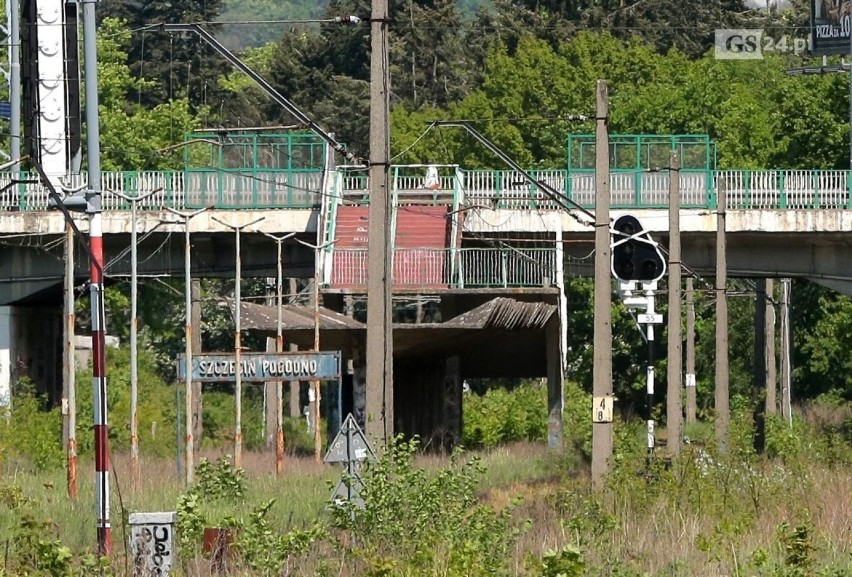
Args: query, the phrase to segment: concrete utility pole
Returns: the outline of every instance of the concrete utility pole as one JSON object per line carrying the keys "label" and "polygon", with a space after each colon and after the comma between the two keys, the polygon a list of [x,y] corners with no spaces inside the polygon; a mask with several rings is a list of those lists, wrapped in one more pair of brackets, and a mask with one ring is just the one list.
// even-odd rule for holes
{"label": "concrete utility pole", "polygon": [[[21,157],[21,98],[22,94],[21,77],[21,64],[20,60],[21,46],[20,21],[20,10],[19,0],[7,0],[7,6],[9,25],[9,36],[8,41],[10,54],[10,127],[10,155],[13,160]],[[16,165],[15,173],[19,170],[20,165]],[[16,174],[13,178],[17,178]]]}
{"label": "concrete utility pole", "polygon": [[393,435],[393,354],[392,299],[393,244],[391,223],[389,173],[389,103],[390,85],[388,63],[388,0],[372,0],[371,27],[371,72],[369,177],[370,191],[368,243],[368,276],[366,361],[367,381],[366,404],[366,432],[369,437],[382,440],[386,445]]}
{"label": "concrete utility pole", "polygon": [[766,339],[765,348],[766,370],[766,414],[777,414],[777,380],[776,357],[776,318],[774,296],[774,279],[766,279],[766,289],[767,297],[765,303],[765,327]]}
{"label": "concrete utility pole", "polygon": [[766,279],[760,278],[756,282],[754,327],[755,331],[753,359],[753,414],[754,426],[753,445],[756,453],[763,454],[765,447],[765,409],[766,363],[765,350],[767,337],[765,312],[766,308]]}
{"label": "concrete utility pole", "polygon": [[66,224],[65,259],[65,286],[64,303],[65,307],[64,340],[65,353],[63,359],[64,386],[63,401],[68,406],[63,406],[63,432],[65,439],[67,470],[67,492],[70,500],[76,500],[78,491],[77,482],[77,449],[76,426],[76,370],[75,347],[75,331],[74,262],[74,230]]}
{"label": "concrete utility pole", "polygon": [[791,301],[791,278],[781,279],[781,402],[782,416],[788,424],[792,426],[791,390],[792,380],[791,354],[792,350],[791,345],[790,307]]}
{"label": "concrete utility pole", "polygon": [[[277,392],[281,385],[281,381],[268,381],[262,384],[263,388],[263,427],[262,431],[264,439],[264,446],[267,451],[274,451],[275,447],[276,426],[277,420],[276,416],[277,396]],[[274,307],[277,303],[277,278],[267,277],[265,281],[266,294],[265,305],[269,307]],[[275,337],[266,337],[266,352],[277,352],[277,342]]]}
{"label": "concrete utility pole", "polygon": [[[319,263],[320,252],[337,241],[332,240],[321,245],[315,245],[296,239],[298,243],[315,250],[315,272],[313,282],[313,293],[312,298],[314,310],[314,341],[313,348],[315,352],[320,352],[320,324],[319,305],[320,295],[319,288],[322,276]],[[312,416],[314,427],[315,461],[322,462],[322,436],[320,424],[320,417],[321,385],[320,381],[312,381],[309,390],[309,398],[313,397],[311,401],[312,407]]]}
{"label": "concrete utility pole", "polygon": [[695,423],[697,409],[696,402],[695,346],[695,317],[694,294],[694,281],[692,277],[687,277],[686,282],[686,385],[686,423]]}
{"label": "concrete utility pole", "polygon": [[[185,316],[185,420],[185,476],[184,480],[187,485],[194,481],[194,460],[195,452],[193,430],[193,412],[194,404],[192,376],[193,334],[191,261],[190,221],[193,217],[205,212],[207,208],[200,209],[192,212],[181,212],[174,209],[168,208],[169,211],[183,219],[185,240],[184,245]],[[178,472],[180,476],[180,464],[178,459]]]}
{"label": "concrete utility pole", "polygon": [[137,266],[138,261],[137,240],[137,203],[163,190],[159,188],[143,194],[130,196],[116,191],[108,191],[130,203],[131,207],[131,308],[130,331],[130,387],[131,391],[130,408],[131,490],[135,493],[139,487],[139,447],[138,424],[138,331],[138,308],[137,289],[138,285]]}
{"label": "concrete utility pole", "polygon": [[[242,469],[242,367],[241,352],[242,348],[241,341],[241,246],[240,242],[242,230],[263,220],[265,217],[258,218],[248,223],[240,225],[232,225],[213,217],[215,221],[235,231],[235,291],[234,304],[235,312],[234,316],[235,320],[234,345],[235,353],[235,421],[234,446],[234,469]],[[187,364],[187,373],[192,369]]]}
{"label": "concrete utility pole", "polygon": [[[275,352],[279,353],[283,352],[283,256],[282,243],[297,233],[291,233],[281,236],[272,235],[268,233],[263,233],[275,241],[277,250],[276,305],[277,312],[275,346]],[[274,443],[276,468],[276,475],[281,476],[284,471],[284,449],[283,414],[283,381],[272,381],[275,391],[275,428]],[[267,435],[268,437],[272,422],[269,418],[269,410],[267,410],[266,419]]]}
{"label": "concrete utility pole", "polygon": [[730,415],[729,402],[729,369],[727,285],[726,229],[726,207],[727,197],[726,184],[723,180],[718,182],[717,214],[716,251],[716,276],[715,280],[716,304],[716,320],[715,343],[716,352],[715,367],[715,433],[719,451],[723,453],[727,452],[728,431]]}
{"label": "concrete utility pole", "polygon": [[[289,414],[291,418],[301,418],[300,401],[300,394],[301,382],[297,380],[289,381]],[[296,279],[292,277],[288,279],[288,291],[291,304],[296,302],[297,292],[297,286]],[[289,352],[298,352],[298,346],[294,343],[290,343],[289,348]]]}
{"label": "concrete utility pole", "polygon": [[676,456],[681,453],[682,433],[682,411],[681,396],[682,374],[681,289],[681,246],[679,213],[680,209],[680,179],[679,160],[677,152],[672,151],[670,158],[669,251],[668,278],[668,342],[667,355],[668,359],[667,380],[667,448],[670,454]]}
{"label": "concrete utility pole", "polygon": [[[595,222],[594,299],[593,395],[596,399],[613,395],[612,377],[611,270],[610,205],[608,117],[608,88],[605,80],[598,80],[596,87],[596,163],[595,167],[596,195]],[[609,470],[613,444],[613,426],[611,422],[593,422],[593,439],[591,471],[593,484],[596,489],[602,489]]]}
{"label": "concrete utility pole", "polygon": [[[190,295],[191,303],[191,325],[197,328],[192,331],[191,346],[190,350],[193,355],[202,354],[202,340],[201,321],[202,317],[201,304],[201,282],[199,278],[192,278]],[[193,446],[194,451],[193,460],[198,455],[203,434],[202,409],[203,411],[202,385],[201,381],[193,381],[191,385],[192,424]]]}

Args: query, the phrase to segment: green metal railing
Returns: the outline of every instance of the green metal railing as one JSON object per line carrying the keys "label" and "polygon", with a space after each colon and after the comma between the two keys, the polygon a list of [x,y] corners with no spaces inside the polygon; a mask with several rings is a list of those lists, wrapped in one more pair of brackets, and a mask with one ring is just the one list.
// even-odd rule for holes
{"label": "green metal railing", "polygon": [[[140,202],[138,208],[144,210],[210,207],[225,209],[318,209],[322,203],[322,169],[283,170],[133,171],[103,173],[101,187],[128,195],[139,195],[159,189],[157,193]],[[848,170],[707,170],[685,169],[680,172],[681,205],[685,208],[715,209],[719,187],[725,185],[729,209],[780,210],[815,210],[852,209],[852,181]],[[511,210],[559,210],[558,206],[538,187],[527,182],[519,173],[509,170],[468,170],[443,166],[434,188],[425,186],[425,166],[394,166],[393,192],[398,203],[433,203],[454,206],[479,206]],[[669,171],[613,170],[610,177],[611,205],[613,209],[660,209],[668,206]],[[532,170],[533,177],[548,184],[582,206],[593,210],[595,203],[595,179],[594,170]],[[32,176],[24,175],[25,183],[16,184],[11,181],[12,173],[1,173],[0,178],[0,211],[32,211],[48,209],[48,193]],[[336,186],[331,190],[337,203],[366,204],[369,198],[368,176],[363,172],[335,173]],[[115,195],[105,194],[104,210],[129,210],[129,204]],[[67,183],[68,187],[79,187],[86,179],[77,176]]]}
{"label": "green metal railing", "polygon": [[[684,134],[661,135],[657,134],[614,134],[609,136],[610,170],[630,170],[639,171],[658,170],[669,166],[671,152],[677,152],[681,169],[704,170],[713,170],[716,166],[716,146],[708,135]],[[567,136],[566,157],[566,166],[569,171],[594,169],[596,160],[596,138],[594,134],[572,134]]]}
{"label": "green metal railing", "polygon": [[[138,171],[106,172],[102,174],[101,189],[107,192],[103,198],[103,210],[130,210],[129,203],[108,191],[119,192],[128,196],[141,195],[154,191],[158,191],[139,202],[137,208],[141,210],[157,210],[165,208],[186,209],[209,207],[224,209],[274,209],[278,208],[307,209],[319,207],[322,195],[321,189],[323,174],[319,169],[298,170],[254,170],[247,173],[240,170],[192,171]],[[48,209],[48,193],[34,175],[24,175],[20,184],[12,183],[12,173],[2,173],[0,177],[0,211],[31,211]],[[66,181],[67,188],[77,188],[86,182],[85,176],[77,176]]]}

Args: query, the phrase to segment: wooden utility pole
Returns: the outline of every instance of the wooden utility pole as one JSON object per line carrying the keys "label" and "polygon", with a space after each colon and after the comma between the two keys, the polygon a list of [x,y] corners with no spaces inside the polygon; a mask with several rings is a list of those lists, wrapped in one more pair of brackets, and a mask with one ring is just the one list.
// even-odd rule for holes
{"label": "wooden utility pole", "polygon": [[670,156],[669,211],[668,315],[667,382],[667,449],[670,454],[676,456],[681,453],[682,433],[682,406],[681,399],[682,377],[681,286],[681,244],[679,219],[680,205],[680,181],[679,160],[677,152],[673,151]]}
{"label": "wooden utility pole", "polygon": [[[596,89],[596,163],[595,168],[596,190],[595,223],[594,298],[593,371],[593,394],[595,401],[612,396],[613,390],[612,378],[611,273],[610,205],[608,115],[608,90],[606,81],[598,79]],[[613,426],[610,422],[593,422],[592,457],[591,470],[593,486],[597,489],[603,488],[605,478],[609,471],[613,445]]]}
{"label": "wooden utility pole", "polygon": [[766,339],[765,353],[766,363],[766,414],[777,414],[777,379],[776,356],[776,318],[774,292],[774,279],[766,279],[766,289],[767,295],[765,307],[765,319],[766,323],[765,327]]}
{"label": "wooden utility pole", "polygon": [[369,178],[370,193],[368,235],[368,276],[366,365],[367,375],[366,398],[366,434],[387,444],[393,434],[393,346],[392,323],[392,256],[393,245],[391,221],[389,175],[389,103],[390,85],[388,65],[388,0],[372,0],[371,27],[370,125]]}
{"label": "wooden utility pole", "polygon": [[726,232],[726,206],[727,198],[726,183],[721,179],[718,184],[717,212],[716,253],[716,275],[715,279],[716,305],[716,320],[715,343],[716,352],[715,367],[715,431],[718,448],[721,453],[727,452],[728,431],[730,418],[729,399],[729,362],[728,339],[728,314],[726,285],[727,281]]}
{"label": "wooden utility pole", "polygon": [[686,397],[686,423],[694,423],[696,419],[697,406],[696,405],[696,386],[695,361],[695,317],[694,294],[694,281],[692,277],[687,277],[686,282]]}
{"label": "wooden utility pole", "polygon": [[753,445],[756,453],[763,454],[765,447],[765,409],[766,363],[765,350],[767,337],[765,312],[766,308],[766,279],[760,278],[756,282],[754,327],[755,331],[753,369],[753,416],[754,424]]}

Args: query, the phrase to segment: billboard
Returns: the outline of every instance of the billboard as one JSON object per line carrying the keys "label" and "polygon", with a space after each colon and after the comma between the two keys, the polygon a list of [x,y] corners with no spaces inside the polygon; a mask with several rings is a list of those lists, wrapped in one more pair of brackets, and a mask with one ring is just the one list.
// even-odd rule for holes
{"label": "billboard", "polygon": [[815,55],[850,54],[850,17],[852,17],[852,0],[811,0],[811,52]]}

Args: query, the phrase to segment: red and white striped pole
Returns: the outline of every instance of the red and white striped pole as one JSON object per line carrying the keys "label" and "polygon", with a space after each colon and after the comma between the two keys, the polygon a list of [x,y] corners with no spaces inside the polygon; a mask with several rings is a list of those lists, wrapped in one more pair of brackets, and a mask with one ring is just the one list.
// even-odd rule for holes
{"label": "red and white striped pole", "polygon": [[89,216],[89,239],[91,252],[90,273],[90,286],[92,321],[94,434],[95,450],[95,493],[98,554],[105,557],[111,555],[111,535],[109,501],[110,497],[109,476],[110,462],[109,458],[106,385],[105,314],[103,291],[103,271],[102,198],[99,137],[97,57],[96,38],[95,0],[83,0],[84,52],[85,72],[88,179],[87,201]]}
{"label": "red and white striped pole", "polygon": [[103,294],[103,248],[100,211],[90,213],[90,245],[94,260],[90,265],[90,289],[92,325],[94,416],[95,468],[95,494],[97,517],[97,538],[99,555],[109,555],[111,551],[111,536],[109,506],[109,473],[110,465],[108,439],[105,338],[105,312]]}

